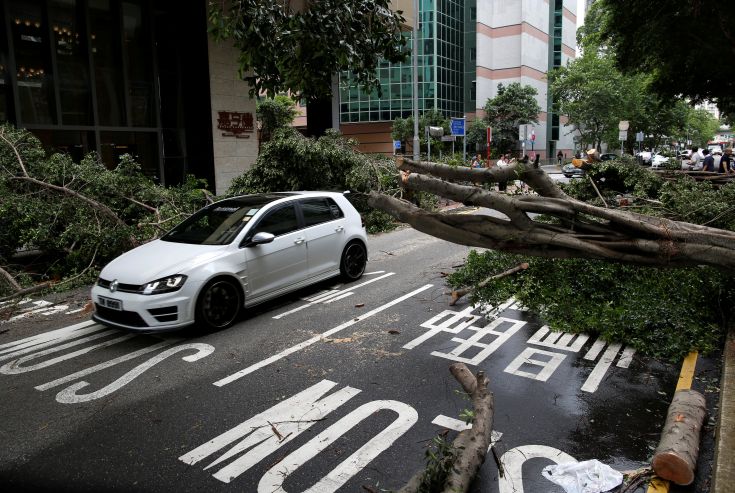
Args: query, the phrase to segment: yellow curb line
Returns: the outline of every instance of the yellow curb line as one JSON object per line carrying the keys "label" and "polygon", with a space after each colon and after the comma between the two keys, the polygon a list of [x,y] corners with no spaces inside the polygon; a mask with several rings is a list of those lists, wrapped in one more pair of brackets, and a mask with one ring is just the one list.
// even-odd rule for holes
{"label": "yellow curb line", "polygon": [[[690,389],[693,379],[698,356],[698,352],[694,351],[689,353],[683,362],[678,381],[675,391]],[[668,493],[670,485],[670,482],[654,476],[650,482],[646,493]]]}

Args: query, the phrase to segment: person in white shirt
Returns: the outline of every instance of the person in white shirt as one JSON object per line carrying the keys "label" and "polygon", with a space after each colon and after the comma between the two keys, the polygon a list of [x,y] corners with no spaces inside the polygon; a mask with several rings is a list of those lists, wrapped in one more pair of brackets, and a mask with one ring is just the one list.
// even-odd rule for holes
{"label": "person in white shirt", "polygon": [[704,155],[701,152],[698,147],[695,147],[691,150],[693,151],[691,156],[690,165],[692,170],[702,170],[702,163],[704,159]]}

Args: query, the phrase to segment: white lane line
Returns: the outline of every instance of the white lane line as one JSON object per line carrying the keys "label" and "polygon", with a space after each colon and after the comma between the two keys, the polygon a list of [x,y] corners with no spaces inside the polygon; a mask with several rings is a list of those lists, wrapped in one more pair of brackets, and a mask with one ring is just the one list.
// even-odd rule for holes
{"label": "white lane line", "polygon": [[324,302],[328,299],[338,296],[346,292],[354,290],[380,280],[395,275],[394,271],[354,286],[351,286],[347,289],[343,291],[337,290],[333,290],[323,295],[313,299],[309,303],[287,311],[272,317],[274,319],[279,319],[307,308],[316,304]]}
{"label": "white lane line", "polygon": [[595,392],[608,370],[621,347],[620,343],[609,344],[607,349],[592,371],[587,379],[581,388],[582,391],[591,392]]}
{"label": "white lane line", "polygon": [[354,292],[348,292],[341,294],[342,295],[330,299],[324,302],[324,304],[328,304],[337,301],[344,299],[350,296],[354,295]]}
{"label": "white lane line", "polygon": [[218,381],[214,382],[215,386],[221,387],[285,357],[317,342],[357,323],[385,310],[414,296],[432,287],[434,284],[427,284],[422,287],[374,309],[359,317],[353,319],[323,333],[291,347],[277,354],[250,366]]}
{"label": "white lane line", "polygon": [[593,345],[584,356],[583,358],[589,360],[595,360],[604,347],[605,347],[606,343],[603,339],[598,337],[598,338]]}
{"label": "white lane line", "polygon": [[81,308],[69,311],[64,314],[72,314],[80,312],[84,310],[86,308],[84,307]]}
{"label": "white lane line", "polygon": [[616,366],[622,368],[628,368],[632,361],[632,359],[636,351],[632,347],[626,346],[621,355],[618,361]]}
{"label": "white lane line", "polygon": [[375,275],[385,273],[385,271],[384,270],[380,270],[381,271],[366,272],[362,275],[366,276],[371,275]]}
{"label": "white lane line", "polygon": [[[439,415],[432,420],[432,424],[448,429],[459,432],[466,430],[471,429],[472,425],[457,419],[443,415]],[[493,430],[491,432],[491,442],[488,448],[488,450],[500,440],[503,434]]]}

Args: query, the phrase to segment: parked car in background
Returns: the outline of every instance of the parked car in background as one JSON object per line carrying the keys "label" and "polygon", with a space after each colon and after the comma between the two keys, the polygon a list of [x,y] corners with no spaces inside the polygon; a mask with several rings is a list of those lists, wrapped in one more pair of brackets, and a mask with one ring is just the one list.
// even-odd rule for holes
{"label": "parked car in background", "polygon": [[642,151],[635,155],[641,162],[643,164],[647,165],[651,164],[652,154],[652,152],[648,151]]}
{"label": "parked car in background", "polygon": [[138,331],[171,330],[194,324],[206,329],[223,329],[236,322],[242,310],[289,292],[341,274],[346,281],[355,281],[363,275],[367,259],[367,236],[361,217],[343,194],[328,192],[287,192],[249,195],[225,199],[201,209],[159,239],[138,247],[118,257],[103,268],[91,294],[95,309],[92,319],[104,325]]}
{"label": "parked car in background", "polygon": [[581,168],[577,167],[570,163],[568,163],[562,167],[562,172],[565,177],[570,178],[577,177],[581,177],[585,175],[585,171]]}
{"label": "parked car in background", "polygon": [[652,156],[651,161],[651,167],[655,169],[661,168],[665,166],[669,161],[670,158],[667,157],[657,153]]}
{"label": "parked car in background", "polygon": [[617,154],[613,153],[605,153],[600,155],[600,160],[602,161],[606,161],[618,159],[619,157]]}

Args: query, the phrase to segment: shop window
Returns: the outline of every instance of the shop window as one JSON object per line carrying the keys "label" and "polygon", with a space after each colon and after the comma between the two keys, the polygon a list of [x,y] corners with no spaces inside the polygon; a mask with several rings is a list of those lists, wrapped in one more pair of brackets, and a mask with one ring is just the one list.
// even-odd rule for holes
{"label": "shop window", "polygon": [[109,169],[114,169],[119,163],[120,157],[125,154],[130,154],[141,165],[143,174],[160,183],[158,132],[132,132],[120,131],[118,132],[100,132],[101,143],[100,147],[102,160]]}
{"label": "shop window", "polygon": [[130,123],[134,126],[152,127],[155,121],[151,49],[151,40],[149,23],[141,5],[128,2],[122,2],[124,48],[127,64],[127,83]]}
{"label": "shop window", "polygon": [[50,152],[66,154],[70,156],[74,162],[80,162],[86,154],[95,150],[96,146],[94,132],[76,131],[42,130],[34,129],[32,132],[41,142],[46,151]]}
{"label": "shop window", "polygon": [[110,0],[89,0],[90,44],[93,60],[98,113],[98,124],[105,126],[123,126],[127,124],[123,73],[122,72],[119,19],[116,11],[112,9]]}
{"label": "shop window", "polygon": [[48,34],[48,26],[43,17],[41,3],[37,1],[17,0],[9,2],[9,11],[12,37],[15,54],[18,95],[20,103],[20,119],[22,123],[31,124],[57,124],[56,103],[53,76],[51,68],[50,49]]}

